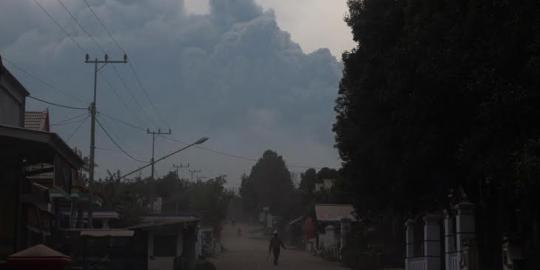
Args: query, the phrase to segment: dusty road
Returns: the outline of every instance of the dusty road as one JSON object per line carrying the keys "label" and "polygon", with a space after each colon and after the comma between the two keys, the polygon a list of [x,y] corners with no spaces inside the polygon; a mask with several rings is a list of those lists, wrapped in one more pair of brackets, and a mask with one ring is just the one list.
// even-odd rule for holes
{"label": "dusty road", "polygon": [[275,267],[272,263],[271,258],[268,258],[268,240],[262,239],[254,239],[252,234],[247,231],[254,229],[242,225],[243,234],[240,238],[237,234],[237,228],[241,225],[234,226],[229,225],[224,228],[223,235],[223,244],[226,251],[212,260],[218,270],[259,270],[272,269],[295,270],[345,270],[346,268],[339,267],[337,263],[325,261],[306,252],[297,250],[282,250],[279,265]]}

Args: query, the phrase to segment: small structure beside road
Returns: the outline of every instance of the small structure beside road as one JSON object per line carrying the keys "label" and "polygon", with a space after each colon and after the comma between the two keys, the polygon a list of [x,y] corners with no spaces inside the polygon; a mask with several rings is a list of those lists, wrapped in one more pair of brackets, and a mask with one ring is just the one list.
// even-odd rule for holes
{"label": "small structure beside road", "polygon": [[199,218],[192,216],[180,216],[151,216],[143,217],[141,224],[130,227],[130,229],[135,231],[135,237],[134,241],[138,243],[138,245],[146,247],[143,254],[139,254],[141,250],[134,256],[140,256],[140,265],[147,266],[135,269],[153,270],[157,269],[162,270],[185,269],[191,269],[195,264],[197,257],[196,247]]}
{"label": "small structure beside road", "polygon": [[349,204],[317,204],[315,207],[315,214],[317,226],[317,245],[316,245],[318,252],[323,256],[332,259],[339,259],[341,250],[345,243],[347,234],[350,228],[350,222],[356,221],[354,207]]}

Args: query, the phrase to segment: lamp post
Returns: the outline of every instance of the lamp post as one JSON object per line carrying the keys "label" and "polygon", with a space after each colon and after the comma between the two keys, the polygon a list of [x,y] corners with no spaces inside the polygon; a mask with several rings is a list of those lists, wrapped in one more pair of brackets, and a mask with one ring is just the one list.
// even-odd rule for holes
{"label": "lamp post", "polygon": [[164,156],[148,164],[138,168],[128,173],[121,176],[118,180],[122,180],[123,179],[130,175],[131,175],[156,163],[172,156],[195,145],[199,145],[207,141],[208,139],[207,137],[203,137],[193,143],[183,147]]}

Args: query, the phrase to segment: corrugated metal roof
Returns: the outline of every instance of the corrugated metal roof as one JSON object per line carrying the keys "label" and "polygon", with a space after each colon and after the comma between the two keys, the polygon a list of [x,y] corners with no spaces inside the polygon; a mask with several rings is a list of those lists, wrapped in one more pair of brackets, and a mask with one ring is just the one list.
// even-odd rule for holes
{"label": "corrugated metal roof", "polygon": [[339,221],[343,218],[348,218],[354,221],[356,219],[354,216],[354,207],[349,204],[316,204],[315,207],[316,217],[318,221]]}

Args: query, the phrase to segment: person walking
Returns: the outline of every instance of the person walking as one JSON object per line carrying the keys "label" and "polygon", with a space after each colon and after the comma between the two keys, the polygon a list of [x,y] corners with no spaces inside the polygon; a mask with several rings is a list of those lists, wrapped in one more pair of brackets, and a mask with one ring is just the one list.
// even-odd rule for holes
{"label": "person walking", "polygon": [[273,235],[270,241],[269,248],[269,256],[271,252],[272,253],[274,258],[274,265],[278,265],[278,262],[280,254],[280,250],[281,248],[286,249],[285,245],[283,243],[279,237],[277,231],[275,231],[274,230]]}

